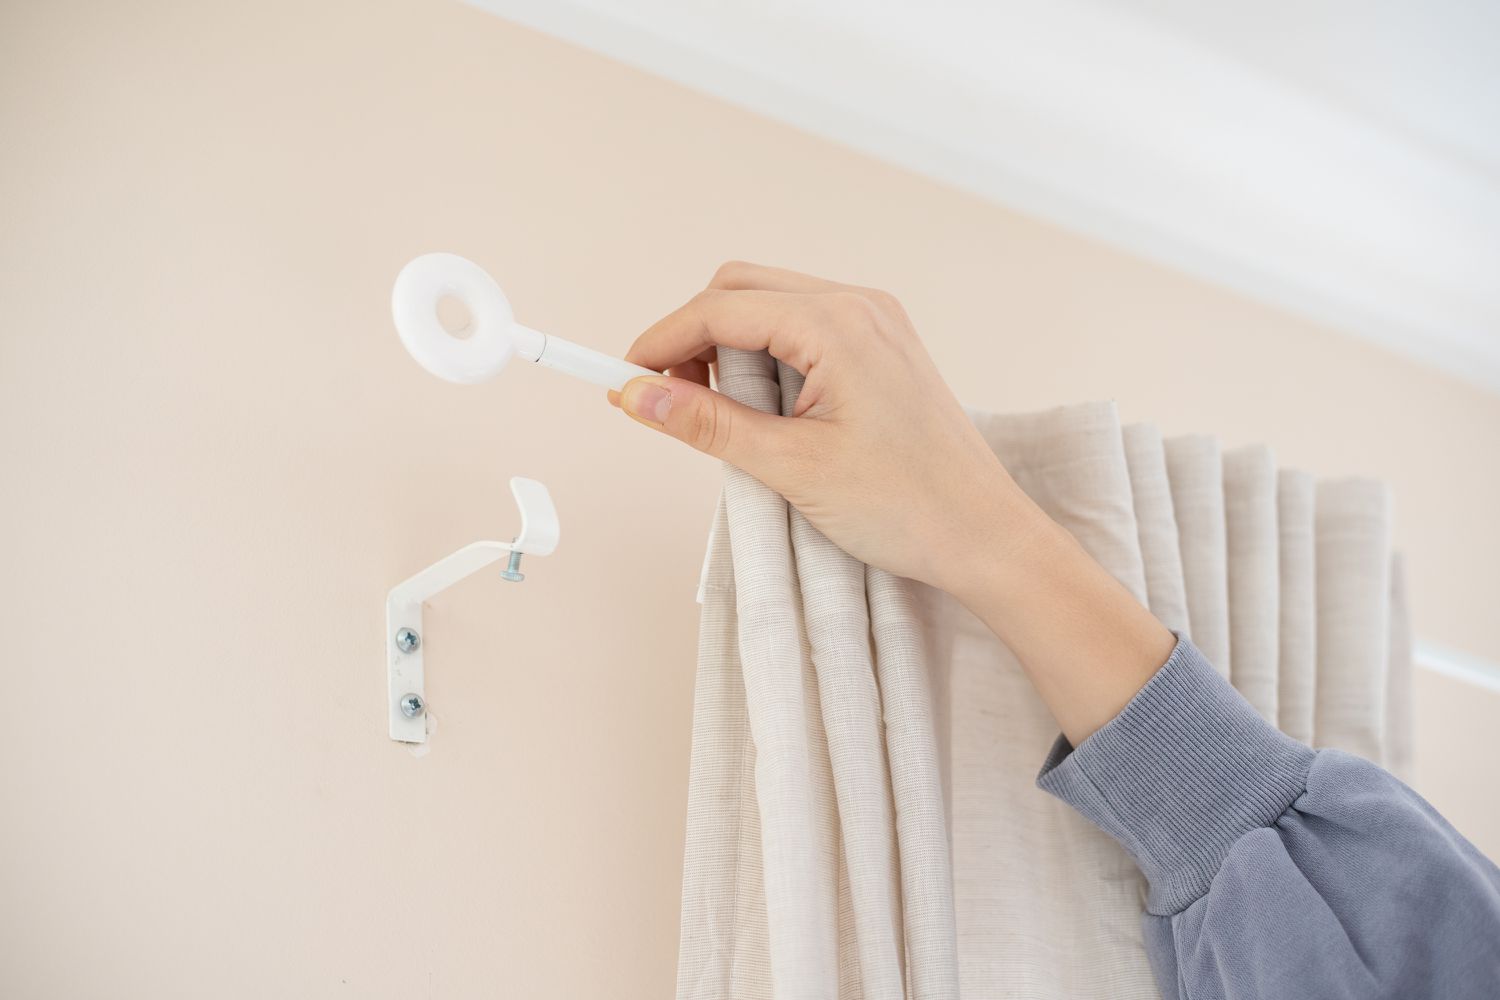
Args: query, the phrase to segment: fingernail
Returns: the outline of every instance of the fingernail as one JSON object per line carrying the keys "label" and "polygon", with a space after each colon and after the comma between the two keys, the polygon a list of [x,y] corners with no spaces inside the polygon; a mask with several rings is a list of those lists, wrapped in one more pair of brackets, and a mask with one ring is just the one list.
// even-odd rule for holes
{"label": "fingernail", "polygon": [[626,385],[622,400],[622,407],[628,412],[642,419],[659,424],[664,424],[671,406],[671,392],[662,385],[642,379],[636,379]]}

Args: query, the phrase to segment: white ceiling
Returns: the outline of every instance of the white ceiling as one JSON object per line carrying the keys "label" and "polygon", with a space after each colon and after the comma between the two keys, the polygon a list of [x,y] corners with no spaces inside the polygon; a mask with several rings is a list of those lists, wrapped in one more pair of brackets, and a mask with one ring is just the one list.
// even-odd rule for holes
{"label": "white ceiling", "polygon": [[1112,5],[1141,15],[1236,58],[1262,72],[1303,88],[1318,98],[1343,105],[1346,110],[1428,146],[1437,154],[1467,160],[1495,180],[1500,178],[1500,3],[1488,0],[1259,0],[1255,3],[1205,3],[1200,0],[1114,0]]}
{"label": "white ceiling", "polygon": [[485,9],[810,131],[1360,335],[1500,392],[1500,5],[1490,0],[1266,0],[1203,4],[1202,0],[718,0],[470,0]]}

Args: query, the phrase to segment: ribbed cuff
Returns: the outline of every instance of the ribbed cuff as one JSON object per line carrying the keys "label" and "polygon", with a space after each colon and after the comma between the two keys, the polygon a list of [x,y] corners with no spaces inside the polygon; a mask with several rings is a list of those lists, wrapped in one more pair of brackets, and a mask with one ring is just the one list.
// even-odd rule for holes
{"label": "ribbed cuff", "polygon": [[1265,722],[1186,638],[1181,637],[1167,662],[1115,718],[1074,749],[1060,736],[1038,776],[1038,786],[1064,800],[1121,843],[1133,855],[1150,882],[1149,911],[1163,916],[1178,912],[1205,893],[1232,845],[1247,832],[1271,825],[1304,791],[1314,752]]}

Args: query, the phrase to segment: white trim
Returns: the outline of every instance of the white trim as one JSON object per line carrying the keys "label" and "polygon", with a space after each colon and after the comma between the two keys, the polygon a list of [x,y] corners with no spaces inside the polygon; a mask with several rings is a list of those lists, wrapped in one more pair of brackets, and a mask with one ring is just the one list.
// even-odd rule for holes
{"label": "white trim", "polygon": [[921,173],[1352,333],[1493,390],[1500,386],[1500,182],[1466,162],[1296,88],[1124,9],[1080,0],[1051,0],[1046,4],[796,0],[706,4],[692,0],[467,0],[478,7]]}
{"label": "white trim", "polygon": [[1440,675],[1474,685],[1488,691],[1500,694],[1500,665],[1476,656],[1442,647],[1425,641],[1416,643],[1414,651],[1414,662],[1418,667]]}

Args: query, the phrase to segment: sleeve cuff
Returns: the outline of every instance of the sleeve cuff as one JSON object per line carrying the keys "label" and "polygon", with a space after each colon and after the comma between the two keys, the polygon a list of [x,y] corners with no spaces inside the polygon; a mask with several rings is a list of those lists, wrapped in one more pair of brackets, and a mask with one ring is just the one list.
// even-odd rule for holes
{"label": "sleeve cuff", "polygon": [[1207,891],[1225,856],[1240,837],[1255,829],[1272,825],[1303,792],[1315,752],[1265,722],[1182,635],[1167,662],[1115,718],[1075,748],[1059,736],[1039,775],[1038,786],[1068,803],[1123,845],[1133,855],[1150,882],[1149,911],[1163,916],[1179,912]]}

